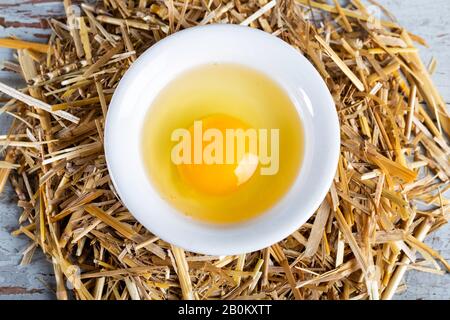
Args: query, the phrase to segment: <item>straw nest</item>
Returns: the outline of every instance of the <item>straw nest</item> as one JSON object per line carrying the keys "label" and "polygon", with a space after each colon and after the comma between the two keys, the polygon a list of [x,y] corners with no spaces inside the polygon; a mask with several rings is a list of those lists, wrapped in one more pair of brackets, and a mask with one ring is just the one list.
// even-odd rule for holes
{"label": "straw nest", "polygon": [[[402,288],[403,274],[410,269],[443,274],[450,266],[439,254],[423,242],[426,236],[447,222],[450,202],[441,195],[449,188],[449,147],[446,135],[450,133],[450,122],[444,101],[430,79],[436,62],[424,67],[414,43],[426,45],[424,40],[402,28],[383,7],[387,21],[372,16],[359,0],[352,0],[348,6],[342,8],[336,0],[328,3],[305,0],[233,0],[165,0],[147,1],[103,0],[95,6],[87,4],[73,5],[70,0],[64,0],[67,20],[48,20],[53,32],[47,44],[36,44],[13,39],[0,39],[0,46],[17,48],[17,62],[5,61],[4,66],[23,75],[28,87],[17,90],[0,83],[4,105],[0,111],[14,117],[8,134],[0,137],[4,158],[0,163],[0,190],[9,179],[17,194],[20,209],[19,228],[12,233],[30,238],[31,242],[23,257],[23,264],[29,263],[37,247],[44,252],[53,265],[56,281],[56,294],[59,299],[67,299],[71,290],[78,299],[387,299]],[[103,151],[103,129],[109,100],[124,72],[141,53],[159,40],[181,29],[208,23],[235,23],[262,29],[281,38],[302,52],[316,67],[331,91],[340,117],[342,144],[337,173],[328,195],[313,217],[285,240],[261,251],[235,256],[220,257],[191,254],[160,240],[137,223],[118,198],[108,174]]]}

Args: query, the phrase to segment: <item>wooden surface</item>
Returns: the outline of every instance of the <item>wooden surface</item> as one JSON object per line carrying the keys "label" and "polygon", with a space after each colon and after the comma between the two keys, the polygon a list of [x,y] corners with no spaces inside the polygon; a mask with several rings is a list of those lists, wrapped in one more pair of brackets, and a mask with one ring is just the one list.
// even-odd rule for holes
{"label": "wooden surface", "polygon": [[[56,298],[53,291],[54,285],[51,263],[46,260],[41,253],[35,254],[32,263],[26,266],[19,266],[21,253],[30,245],[26,238],[14,238],[9,233],[17,227],[17,220],[19,213],[12,190],[8,188],[6,193],[0,195],[0,299],[51,299]],[[426,39],[431,48],[421,48],[421,54],[426,63],[434,56],[438,61],[438,68],[433,77],[444,99],[449,107],[450,98],[450,0],[378,0],[382,5],[387,7],[409,31],[419,35]],[[59,17],[63,15],[63,8],[62,1],[42,0],[0,0],[0,37],[15,36],[25,40],[44,41],[49,32],[46,28],[45,18],[52,17]],[[406,277],[407,290],[395,297],[399,299],[450,299],[450,275],[439,276],[420,272],[410,271]],[[446,259],[450,261],[450,226],[448,225],[427,238],[427,243],[440,252]],[[13,52],[0,48],[0,81],[15,85],[20,85],[19,77],[2,69],[2,61],[7,60],[14,60]],[[5,116],[0,116],[0,135],[6,131],[8,120]]]}

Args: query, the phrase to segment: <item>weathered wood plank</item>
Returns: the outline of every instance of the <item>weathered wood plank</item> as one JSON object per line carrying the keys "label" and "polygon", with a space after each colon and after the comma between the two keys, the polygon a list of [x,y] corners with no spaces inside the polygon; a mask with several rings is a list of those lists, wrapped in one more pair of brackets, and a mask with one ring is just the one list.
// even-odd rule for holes
{"label": "weathered wood plank", "polygon": [[[62,1],[46,0],[0,0],[0,37],[6,37],[13,36],[24,40],[46,42],[51,31],[48,28],[47,19],[54,17],[61,17],[64,13]],[[14,59],[12,51],[0,48],[0,79],[8,79],[10,84],[19,84],[19,78],[16,74],[3,70],[2,62],[6,60],[10,60]]]}
{"label": "weathered wood plank", "polygon": [[[431,48],[420,48],[420,53],[426,64],[433,57],[437,59],[437,68],[433,78],[436,85],[448,107],[450,105],[450,30],[448,26],[450,23],[449,11],[450,13],[450,1],[446,0],[436,0],[432,1],[420,0],[384,0],[379,2],[390,10],[395,15],[402,25],[410,31],[423,37]],[[450,299],[450,274],[442,276],[415,271],[409,271],[406,276],[407,291],[395,297],[399,299]],[[446,225],[440,230],[428,238],[426,242],[439,251],[445,259],[450,260],[450,225]]]}
{"label": "weathered wood plank", "polygon": [[[0,195],[0,299],[53,299],[55,295],[50,288],[55,287],[52,266],[41,253],[36,253],[31,265],[19,266],[22,257],[22,253],[29,245],[29,241],[24,237],[15,238],[10,235],[11,231],[17,228],[17,218],[19,214],[14,193],[8,185],[6,192]],[[0,0],[0,37],[14,36],[24,40],[46,42],[50,33],[47,27],[46,19],[53,17],[61,17],[63,13],[62,1],[46,0]],[[0,49],[0,80],[12,85],[19,85],[20,77],[14,73],[3,70],[2,63],[6,60],[15,60],[12,50]],[[4,134],[9,122],[3,115],[0,119],[0,134]]]}

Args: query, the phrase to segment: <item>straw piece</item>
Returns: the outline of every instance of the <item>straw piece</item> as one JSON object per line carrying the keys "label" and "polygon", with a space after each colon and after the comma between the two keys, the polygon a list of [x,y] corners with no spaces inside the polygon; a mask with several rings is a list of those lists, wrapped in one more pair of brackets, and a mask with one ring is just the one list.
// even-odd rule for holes
{"label": "straw piece", "polygon": [[50,47],[46,44],[32,42],[15,39],[4,38],[0,38],[0,47],[14,49],[28,49],[43,53],[47,53],[49,48]]}
{"label": "straw piece", "polygon": [[123,47],[123,43],[122,42],[117,45],[111,49],[109,50],[102,56],[83,73],[83,77],[87,77],[91,75],[110,60],[114,55],[121,51]]}
{"label": "straw piece", "polygon": [[295,299],[299,300],[303,299],[299,289],[296,285],[295,279],[290,266],[289,265],[287,261],[287,259],[283,251],[278,244],[274,244],[271,248],[273,252],[273,255],[277,261],[283,268],[286,274],[289,283],[292,289]]}
{"label": "straw piece", "polygon": [[216,20],[218,19],[224,14],[230,10],[234,7],[234,2],[228,2],[226,5],[222,6],[220,6],[216,9],[208,13],[204,18],[199,24],[200,25],[204,25],[210,22],[214,19]]}
{"label": "straw piece", "polygon": [[28,105],[48,112],[56,115],[73,123],[77,123],[81,120],[79,118],[71,114],[64,111],[52,111],[51,106],[46,103],[25,94],[5,84],[0,82],[0,91]]}
{"label": "straw piece", "polygon": [[323,235],[325,225],[328,219],[330,211],[330,207],[327,201],[324,201],[318,210],[315,219],[311,233],[308,239],[304,253],[304,258],[312,257],[316,253],[321,240]]}
{"label": "straw piece", "polygon": [[[394,62],[390,64],[382,69],[382,72],[384,76],[385,77],[396,71],[400,68],[400,64],[398,62]],[[378,74],[373,74],[368,78],[367,82],[370,84],[380,80],[381,78],[382,77]]]}
{"label": "straw piece", "polygon": [[[411,260],[405,255],[400,261],[400,265],[396,269],[388,285],[384,291],[382,295],[382,299],[387,300],[391,300],[395,293],[407,269],[407,265],[411,264]],[[415,238],[419,241],[423,241],[423,240],[429,231],[432,225],[432,219],[426,219],[418,228],[415,234]]]}
{"label": "straw piece", "polygon": [[95,83],[97,92],[98,94],[99,101],[101,105],[103,116],[104,119],[106,119],[107,111],[108,107],[107,106],[107,102],[113,97],[109,95],[110,96],[105,97],[103,89],[101,82],[96,79]]}
{"label": "straw piece", "polygon": [[408,115],[405,137],[409,140],[411,136],[412,124],[414,116],[416,101],[417,88],[414,84],[411,89],[409,98],[408,107],[409,110]]}
{"label": "straw piece", "polygon": [[102,210],[98,208],[91,205],[89,205],[84,208],[87,212],[99,219],[120,233],[127,238],[134,241],[139,241],[142,237],[129,226],[121,222],[107,214]]}
{"label": "straw piece", "polygon": [[360,91],[364,91],[365,89],[364,85],[358,78],[348,67],[339,57],[334,51],[320,36],[316,35],[315,37],[318,42],[322,45],[330,57],[338,66],[349,78],[358,89]]}
{"label": "straw piece", "polygon": [[[395,48],[389,48],[390,52],[395,54],[404,53],[415,53],[418,51],[417,48],[413,47],[401,48],[393,47]],[[380,48],[371,48],[367,50],[367,53],[373,55],[381,55],[386,54],[386,51],[384,49]]]}
{"label": "straw piece", "polygon": [[[7,161],[0,161],[0,169],[15,169],[20,168],[20,165],[18,164],[11,163]],[[0,143],[1,145],[1,141]]]}
{"label": "straw piece", "polygon": [[57,104],[52,105],[51,108],[52,111],[64,110],[70,108],[76,107],[91,106],[96,103],[101,103],[103,109],[106,104],[106,102],[111,100],[112,96],[113,95],[110,95],[104,96],[103,91],[101,93],[102,95],[97,97],[89,98],[81,100],[74,101],[72,102],[68,102]]}
{"label": "straw piece", "polygon": [[90,63],[92,59],[92,52],[90,43],[89,38],[88,29],[86,25],[85,20],[84,18],[80,17],[78,20],[79,25],[80,29],[79,36],[80,34],[80,40],[82,44],[86,59]]}
{"label": "straw piece", "polygon": [[[244,266],[245,262],[246,254],[243,254],[239,255],[236,265],[236,271],[243,271]],[[236,282],[236,286],[240,287],[242,277],[240,275],[236,275],[235,277],[234,275],[234,281]]]}
{"label": "straw piece", "polygon": [[350,23],[347,18],[347,17],[342,9],[341,5],[339,4],[338,0],[333,0],[334,5],[335,3],[336,10],[342,20],[343,25],[347,33],[348,32],[353,32],[353,29]]}
{"label": "straw piece", "polygon": [[352,233],[350,228],[347,223],[340,210],[338,209],[335,213],[335,215],[340,226],[343,236],[346,240],[351,248],[354,254],[356,259],[360,266],[363,272],[367,272],[367,262],[363,254]]}
{"label": "straw piece", "polygon": [[185,253],[183,249],[173,246],[171,246],[177,267],[177,273],[180,280],[181,290],[182,288],[183,298],[186,300],[194,300],[194,295],[192,290],[192,286],[189,274],[189,268],[185,257]]}
{"label": "straw piece", "polygon": [[79,26],[78,28],[79,23],[77,18],[75,15],[75,8],[79,8],[77,6],[73,5],[71,0],[63,0],[63,2],[67,18],[68,29],[73,40],[78,58],[81,58],[84,54],[83,48],[81,40],[79,30],[78,32]]}
{"label": "straw piece", "polygon": [[449,273],[450,271],[450,265],[441,255],[421,241],[411,235],[407,235],[406,237],[406,241],[411,244],[415,247],[422,250],[422,251],[426,252],[431,256],[438,259],[445,267]]}
{"label": "straw piece", "polygon": [[248,26],[249,25],[274,7],[276,6],[277,2],[276,0],[272,0],[266,4],[240,23],[240,25],[244,26]]}
{"label": "straw piece", "polygon": [[108,16],[101,15],[96,17],[98,21],[118,26],[120,26],[124,25],[128,27],[135,28],[143,30],[150,30],[152,29],[151,25],[137,20],[116,18]]}
{"label": "straw piece", "polygon": [[[0,168],[0,192],[3,192],[5,186],[8,180],[10,172],[11,172],[12,168],[11,168],[5,167],[7,168]],[[6,154],[3,162],[13,164],[15,160],[15,156],[14,152],[10,149],[6,152]]]}

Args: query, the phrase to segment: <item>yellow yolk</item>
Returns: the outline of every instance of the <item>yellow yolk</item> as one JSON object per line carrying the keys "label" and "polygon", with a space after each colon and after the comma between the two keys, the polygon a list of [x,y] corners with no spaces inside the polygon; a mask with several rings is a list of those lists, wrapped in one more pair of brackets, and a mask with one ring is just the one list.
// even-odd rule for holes
{"label": "yellow yolk", "polygon": [[[196,221],[217,224],[242,223],[265,213],[286,195],[297,178],[303,158],[304,138],[303,126],[295,105],[283,88],[275,81],[263,73],[241,65],[222,63],[216,63],[199,66],[186,71],[168,83],[155,98],[150,106],[142,129],[141,144],[142,158],[149,180],[161,198],[182,214]],[[220,156],[223,150],[211,142],[220,140],[227,128],[246,129],[245,138],[246,142],[245,149],[238,143],[227,148],[232,151],[238,149],[240,155],[231,161],[231,152]],[[219,164],[216,159],[227,155],[230,164]],[[272,140],[271,130],[279,130],[278,140]],[[193,161],[199,159],[199,153],[206,162]],[[239,135],[233,141],[244,140]],[[199,123],[203,132],[198,134]],[[196,140],[195,133],[202,138]],[[224,138],[225,143],[233,140]],[[277,168],[274,172],[268,168]],[[209,128],[218,130],[205,131]]]}
{"label": "yellow yolk", "polygon": [[[208,164],[203,161],[199,164],[184,164],[178,165],[178,171],[184,181],[197,190],[204,193],[217,196],[229,194],[236,191],[239,187],[250,179],[254,174],[258,165],[258,156],[248,152],[248,147],[246,144],[246,152],[238,158],[237,143],[234,143],[234,160],[231,165],[225,162],[217,164]],[[226,159],[226,129],[239,129],[246,130],[250,127],[240,120],[230,116],[220,114],[207,117],[202,119],[202,127],[203,133],[209,129],[216,129],[221,132],[223,139],[223,159]],[[191,136],[191,149],[194,150],[194,125],[189,128]],[[205,148],[212,141],[202,141],[202,155]]]}

